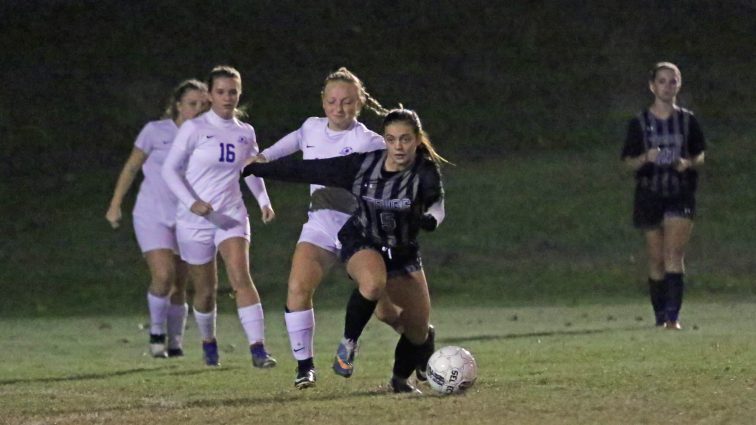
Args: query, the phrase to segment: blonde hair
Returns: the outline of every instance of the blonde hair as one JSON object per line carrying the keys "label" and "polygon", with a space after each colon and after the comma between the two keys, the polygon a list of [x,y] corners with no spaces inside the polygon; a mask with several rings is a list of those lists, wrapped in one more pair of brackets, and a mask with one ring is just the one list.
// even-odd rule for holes
{"label": "blonde hair", "polygon": [[389,112],[381,104],[366,91],[364,83],[353,73],[345,67],[342,67],[331,73],[325,79],[321,93],[321,97],[325,94],[325,89],[328,83],[338,81],[353,84],[357,87],[360,99],[363,106],[374,113],[379,116],[386,116]]}
{"label": "blonde hair", "polygon": [[432,161],[439,165],[443,163],[454,164],[447,160],[439,154],[437,152],[432,144],[428,135],[422,128],[422,124],[417,113],[413,110],[402,108],[389,110],[383,120],[382,128],[384,135],[387,126],[397,122],[402,122],[408,124],[413,130],[416,136],[421,142],[419,149],[427,154]]}

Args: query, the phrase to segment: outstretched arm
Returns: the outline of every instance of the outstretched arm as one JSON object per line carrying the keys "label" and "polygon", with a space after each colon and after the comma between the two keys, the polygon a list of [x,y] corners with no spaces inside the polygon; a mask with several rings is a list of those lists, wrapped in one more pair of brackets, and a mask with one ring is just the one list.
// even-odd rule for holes
{"label": "outstretched arm", "polygon": [[279,160],[265,163],[253,163],[246,166],[242,172],[243,176],[253,175],[283,181],[314,184],[344,188],[350,190],[356,175],[366,154],[352,154],[347,156],[312,160],[299,160],[290,155]]}

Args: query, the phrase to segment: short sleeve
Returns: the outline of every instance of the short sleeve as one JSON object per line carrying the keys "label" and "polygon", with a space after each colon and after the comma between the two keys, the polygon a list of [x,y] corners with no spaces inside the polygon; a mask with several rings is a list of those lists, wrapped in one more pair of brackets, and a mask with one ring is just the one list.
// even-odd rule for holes
{"label": "short sleeve", "polygon": [[155,137],[150,137],[153,127],[151,123],[147,123],[142,129],[138,135],[134,144],[134,146],[138,148],[146,154],[149,155],[153,149],[153,145],[152,141]]}
{"label": "short sleeve", "polygon": [[689,127],[688,144],[688,150],[691,156],[697,156],[702,152],[706,150],[706,142],[703,133],[697,120],[695,116],[691,114],[690,117]]}
{"label": "short sleeve", "polygon": [[641,125],[639,119],[636,117],[629,121],[628,125],[627,134],[621,154],[621,158],[624,159],[630,157],[637,157],[645,152],[645,147]]}

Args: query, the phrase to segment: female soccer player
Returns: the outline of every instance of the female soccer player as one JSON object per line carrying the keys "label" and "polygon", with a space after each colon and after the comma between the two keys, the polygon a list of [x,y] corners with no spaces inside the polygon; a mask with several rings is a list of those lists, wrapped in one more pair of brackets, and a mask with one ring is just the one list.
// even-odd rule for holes
{"label": "female soccer player", "polygon": [[333,368],[336,373],[345,377],[352,376],[356,344],[378,301],[386,294],[389,300],[399,308],[402,334],[396,348],[391,389],[395,392],[420,392],[406,381],[418,364],[426,364],[434,349],[429,326],[430,302],[427,283],[422,266],[417,237],[420,228],[433,231],[444,218],[443,195],[439,166],[443,159],[436,153],[415,112],[403,108],[389,111],[383,122],[383,133],[387,146],[387,150],[355,154],[327,159],[296,161],[291,157],[272,162],[247,165],[243,173],[289,181],[306,182],[348,189],[358,199],[358,207],[338,234],[341,245],[341,258],[345,261],[348,274],[358,285],[348,302],[344,336],[338,348]]}
{"label": "female soccer player", "polygon": [[183,356],[182,339],[187,315],[186,294],[186,265],[178,255],[175,226],[176,206],[178,201],[166,185],[160,173],[161,168],[179,127],[184,122],[195,117],[207,108],[207,86],[198,80],[185,80],[176,87],[169,102],[164,119],[147,123],[136,139],[135,145],[118,178],[110,204],[105,216],[114,229],[118,228],[122,217],[121,206],[123,200],[141,167],[144,176],[133,211],[133,223],[137,240],[150,271],[151,281],[147,294],[147,299],[150,316],[150,353],[157,358]]}
{"label": "female soccer player", "polygon": [[695,211],[695,195],[698,177],[697,168],[704,164],[705,139],[698,122],[692,112],[676,105],[676,98],[681,86],[681,73],[677,66],[668,62],[660,62],[654,66],[649,75],[649,88],[655,97],[652,104],[630,121],[626,140],[621,155],[622,159],[635,171],[636,184],[633,217],[634,226],[644,231],[648,258],[650,299],[655,313],[656,325],[675,330],[681,329],[679,318],[683,295],[684,252],[692,230]]}
{"label": "female soccer player", "polygon": [[[285,319],[293,355],[298,363],[295,386],[301,389],[315,385],[315,377],[313,342],[315,323],[313,304],[313,295],[324,276],[337,261],[340,244],[337,234],[357,206],[355,198],[346,189],[317,185],[310,185],[311,201],[308,221],[304,224],[293,255],[288,285]],[[369,130],[357,120],[363,106],[383,117],[387,111],[367,93],[361,80],[347,69],[342,67],[326,77],[321,95],[325,118],[308,118],[298,130],[289,134],[261,153],[255,160],[260,162],[273,161],[301,150],[304,159],[328,158],[347,155],[351,153],[385,149],[383,137]]]}
{"label": "female soccer player", "polygon": [[[220,365],[215,335],[217,284],[216,253],[220,252],[235,296],[240,320],[249,342],[253,366],[261,368],[273,367],[277,363],[264,349],[264,317],[259,295],[250,276],[249,259],[250,226],[239,183],[239,174],[246,160],[258,153],[255,132],[251,125],[239,121],[235,116],[242,91],[241,76],[235,68],[220,65],[211,71],[208,82],[211,110],[186,123],[180,128],[163,167],[162,174],[169,187],[180,201],[177,214],[177,237],[182,259],[189,264],[189,276],[195,288],[194,314],[203,342],[204,360],[210,366]],[[260,206],[264,224],[275,217],[262,178],[251,178],[245,180]]]}

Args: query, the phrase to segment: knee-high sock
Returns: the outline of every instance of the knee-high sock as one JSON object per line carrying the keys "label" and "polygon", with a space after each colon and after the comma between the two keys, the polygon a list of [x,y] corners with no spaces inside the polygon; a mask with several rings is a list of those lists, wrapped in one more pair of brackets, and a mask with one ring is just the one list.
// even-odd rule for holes
{"label": "knee-high sock", "polygon": [[356,342],[370,319],[374,311],[378,301],[369,300],[362,296],[358,289],[355,289],[349,299],[346,311],[344,336],[345,338]]}
{"label": "knee-high sock", "polygon": [[215,339],[216,335],[216,331],[217,309],[215,308],[211,311],[205,314],[194,309],[194,316],[200,334],[203,341],[210,341]]}
{"label": "knee-high sock", "polygon": [[683,275],[682,273],[665,273],[665,281],[667,285],[667,291],[668,295],[666,309],[667,320],[672,321],[677,321],[678,319],[682,304],[684,288]]}
{"label": "knee-high sock", "polygon": [[289,337],[292,354],[296,360],[305,360],[314,356],[313,343],[313,338],[315,325],[314,310],[310,309],[305,311],[291,312],[287,311],[284,316]]}
{"label": "knee-high sock", "polygon": [[417,347],[415,354],[415,367],[424,370],[426,369],[428,361],[434,352],[435,350],[435,329],[431,326],[429,328],[428,335],[425,342]]}
{"label": "knee-high sock", "polygon": [[183,336],[184,331],[188,314],[188,305],[186,303],[177,305],[171,304],[168,309],[167,316],[167,325],[168,347],[170,349],[182,348]]}
{"label": "knee-high sock", "polygon": [[650,298],[655,315],[656,325],[661,325],[665,322],[666,318],[667,290],[667,284],[665,280],[657,280],[650,278],[648,280]]}
{"label": "knee-high sock", "polygon": [[264,318],[263,309],[261,303],[239,308],[238,309],[239,318],[250,345],[257,343],[262,343],[264,340]]}
{"label": "knee-high sock", "polygon": [[165,329],[164,329],[166,321],[168,309],[170,304],[169,297],[158,297],[148,292],[147,295],[148,307],[150,315],[150,333],[156,335],[165,334]]}
{"label": "knee-high sock", "polygon": [[416,353],[418,346],[414,345],[402,334],[395,348],[395,356],[393,370],[393,375],[398,378],[405,379],[409,378],[409,377],[416,366]]}

